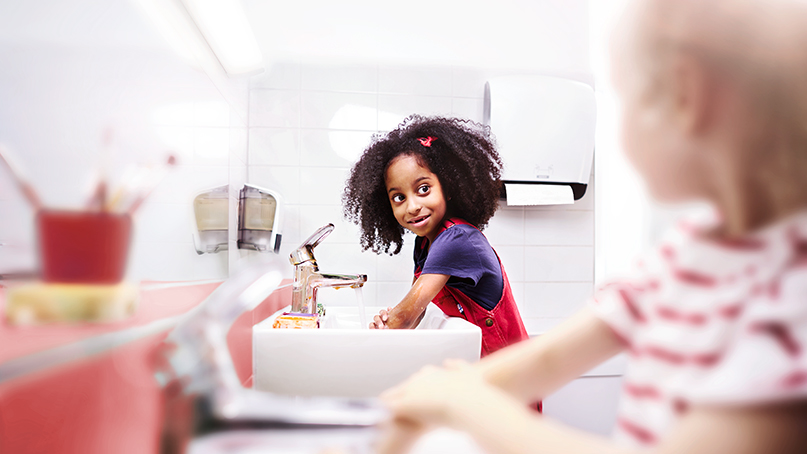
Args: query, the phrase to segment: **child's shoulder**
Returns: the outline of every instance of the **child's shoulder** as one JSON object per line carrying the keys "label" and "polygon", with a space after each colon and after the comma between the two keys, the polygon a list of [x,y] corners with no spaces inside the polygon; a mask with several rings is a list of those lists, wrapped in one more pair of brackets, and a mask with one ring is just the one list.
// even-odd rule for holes
{"label": "child's shoulder", "polygon": [[458,248],[490,249],[491,246],[484,234],[479,229],[472,225],[461,223],[456,223],[449,226],[436,237],[432,247],[443,248]]}

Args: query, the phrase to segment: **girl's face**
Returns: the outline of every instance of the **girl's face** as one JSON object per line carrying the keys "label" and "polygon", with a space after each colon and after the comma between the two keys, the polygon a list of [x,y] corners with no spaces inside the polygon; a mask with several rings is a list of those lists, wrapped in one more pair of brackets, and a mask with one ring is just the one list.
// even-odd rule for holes
{"label": "girl's face", "polygon": [[391,161],[385,175],[387,193],[395,217],[399,224],[417,235],[427,237],[432,243],[439,232],[447,210],[447,204],[437,175],[419,163],[416,157],[411,155],[400,155]]}

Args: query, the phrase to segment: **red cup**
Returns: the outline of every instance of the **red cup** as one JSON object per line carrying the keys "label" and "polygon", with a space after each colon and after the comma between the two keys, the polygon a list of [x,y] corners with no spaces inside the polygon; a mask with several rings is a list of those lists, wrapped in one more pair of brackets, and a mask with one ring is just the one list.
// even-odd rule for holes
{"label": "red cup", "polygon": [[127,214],[48,210],[40,210],[37,216],[37,221],[42,278],[45,282],[61,283],[115,284],[121,281],[125,275],[132,225],[131,217]]}

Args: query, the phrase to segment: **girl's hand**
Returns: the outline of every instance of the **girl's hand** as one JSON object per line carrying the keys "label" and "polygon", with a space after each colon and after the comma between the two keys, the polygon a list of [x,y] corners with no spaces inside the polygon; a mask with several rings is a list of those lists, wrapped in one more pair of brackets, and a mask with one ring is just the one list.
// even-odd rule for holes
{"label": "girl's hand", "polygon": [[370,329],[389,329],[386,323],[389,317],[389,312],[393,308],[389,307],[385,310],[381,310],[378,315],[373,316],[373,322],[369,326]]}

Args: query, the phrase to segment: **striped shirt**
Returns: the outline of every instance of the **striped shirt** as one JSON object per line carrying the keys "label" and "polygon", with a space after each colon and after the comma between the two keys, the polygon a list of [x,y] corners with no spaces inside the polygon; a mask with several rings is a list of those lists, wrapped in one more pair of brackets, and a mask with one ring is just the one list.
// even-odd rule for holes
{"label": "striped shirt", "polygon": [[690,406],[702,404],[743,405],[807,397],[807,231],[807,212],[802,212],[774,225],[739,239],[729,241],[709,240],[702,233],[715,223],[682,221],[663,240],[657,248],[638,262],[632,277],[614,280],[598,289],[588,304],[626,344],[630,362],[624,380],[614,437],[636,447],[656,444]]}

